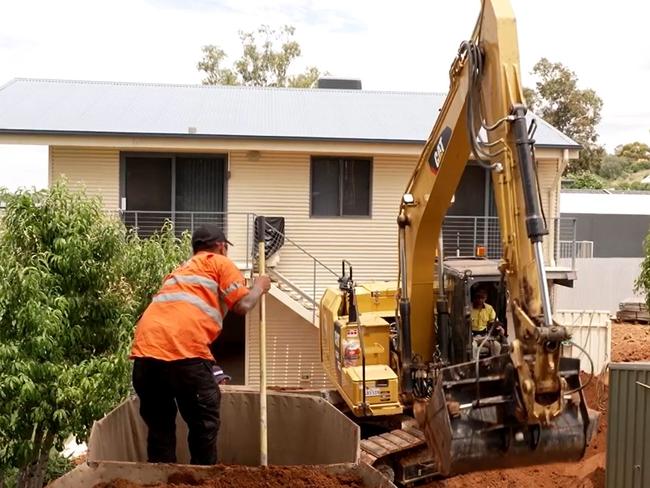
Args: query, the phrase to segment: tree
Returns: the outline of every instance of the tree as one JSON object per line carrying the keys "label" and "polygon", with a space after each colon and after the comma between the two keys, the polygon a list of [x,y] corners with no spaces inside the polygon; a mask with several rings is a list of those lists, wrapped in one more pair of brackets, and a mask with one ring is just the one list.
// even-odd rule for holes
{"label": "tree", "polygon": [[633,142],[615,147],[615,154],[620,157],[625,158],[634,162],[650,162],[650,146],[644,143],[638,142]]}
{"label": "tree", "polygon": [[16,485],[20,488],[41,488],[49,458],[71,434],[83,440],[94,419],[100,418],[128,394],[130,366],[128,356],[134,323],[167,272],[188,254],[187,238],[181,243],[168,228],[156,238],[144,241],[125,229],[121,221],[104,213],[100,201],[69,191],[62,182],[48,190],[5,195],[6,210],[0,222],[0,393],[0,486],[12,470],[18,470]]}
{"label": "tree", "polygon": [[207,75],[203,80],[203,84],[244,85],[249,86],[296,87],[310,88],[322,74],[316,67],[310,66],[301,74],[290,76],[288,72],[291,63],[302,54],[299,43],[294,40],[295,27],[286,25],[278,31],[262,24],[256,31],[248,32],[239,31],[239,35],[243,49],[243,55],[229,68],[222,67],[227,56],[222,49],[214,45],[207,45],[202,47],[203,57],[196,67]]}
{"label": "tree", "polygon": [[614,180],[624,174],[631,163],[630,160],[625,157],[607,154],[603,159],[598,169],[598,175],[608,180]]}
{"label": "tree", "polygon": [[572,189],[604,189],[604,182],[596,175],[590,172],[583,171],[574,174],[568,175],[567,179],[563,182],[562,187]]}
{"label": "tree", "polygon": [[598,135],[596,131],[596,126],[601,120],[602,99],[591,89],[579,89],[577,85],[578,81],[576,74],[560,63],[551,63],[546,57],[537,62],[533,68],[532,74],[538,78],[535,89],[525,89],[524,94],[531,109],[552,125],[572,138],[583,146],[579,159],[570,163],[568,172],[583,170],[594,171],[598,169],[599,163],[606,154],[603,148],[597,144]]}
{"label": "tree", "polygon": [[635,283],[635,291],[644,293],[646,300],[646,304],[650,310],[650,231],[645,239],[644,243],[645,257],[641,264],[641,272]]}

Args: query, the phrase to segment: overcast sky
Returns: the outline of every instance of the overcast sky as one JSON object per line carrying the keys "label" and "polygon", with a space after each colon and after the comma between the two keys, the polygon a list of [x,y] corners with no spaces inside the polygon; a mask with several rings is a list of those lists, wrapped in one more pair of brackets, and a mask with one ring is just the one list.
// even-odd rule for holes
{"label": "overcast sky", "polygon": [[[365,90],[446,92],[448,85],[448,69],[460,42],[470,36],[480,4],[479,0],[430,1],[336,0],[115,0],[109,1],[81,0],[3,0],[0,18],[0,85],[16,77],[199,84],[202,78],[196,67],[204,44],[218,44],[234,59],[241,53],[237,30],[252,30],[264,23],[273,26],[294,25],[303,53],[295,70],[311,64],[334,75],[361,78]],[[637,140],[650,143],[650,53],[647,33],[650,4],[637,0],[511,0],[517,18],[523,83],[532,86],[531,68],[542,56],[575,70],[582,88],[592,88],[605,101],[599,128],[600,140],[611,151],[616,145]],[[0,146],[0,186],[47,186],[47,148]]]}

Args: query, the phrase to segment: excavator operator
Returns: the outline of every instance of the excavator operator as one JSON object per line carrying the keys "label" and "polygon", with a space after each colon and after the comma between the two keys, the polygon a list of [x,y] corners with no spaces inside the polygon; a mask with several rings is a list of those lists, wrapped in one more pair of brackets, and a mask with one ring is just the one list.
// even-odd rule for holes
{"label": "excavator operator", "polygon": [[498,338],[504,334],[504,330],[502,326],[496,322],[496,313],[493,307],[486,301],[488,297],[488,290],[483,286],[475,288],[472,292],[471,325],[473,345],[472,343],[473,358],[475,358],[479,352],[479,348],[489,331],[487,327],[495,327],[486,342],[491,356],[499,355],[501,351],[501,344]]}
{"label": "excavator operator", "polygon": [[192,464],[207,465],[217,463],[217,437],[219,426],[220,391],[213,371],[214,359],[209,346],[219,335],[223,326],[223,319],[229,310],[242,315],[254,308],[260,297],[270,289],[269,276],[258,276],[250,289],[245,286],[245,279],[236,265],[227,257],[228,241],[221,229],[212,224],[197,228],[192,237],[193,257],[165,277],[162,287],[138,321],[131,356],[134,360],[133,373],[133,384],[140,401],[140,414],[148,428],[147,453],[149,462],[176,463],[176,424],[177,408],[189,428],[188,441]]}

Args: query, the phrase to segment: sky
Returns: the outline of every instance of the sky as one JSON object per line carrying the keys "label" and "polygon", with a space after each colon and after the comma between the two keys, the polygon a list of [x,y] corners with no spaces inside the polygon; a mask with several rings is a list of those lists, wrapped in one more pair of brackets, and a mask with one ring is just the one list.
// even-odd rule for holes
{"label": "sky", "polygon": [[[293,67],[295,73],[312,64],[334,76],[360,78],[366,90],[445,92],[448,87],[448,70],[461,41],[470,37],[480,6],[479,0],[403,0],[399,2],[380,0],[123,0],[101,1],[87,0],[0,0],[0,85],[18,77],[114,81],[200,84],[202,76],[195,66],[201,57],[201,45],[217,44],[229,54],[228,62],[234,61],[241,52],[238,30],[250,31],[265,23],[275,28],[287,24],[294,26],[303,54]],[[650,52],[646,35],[650,3],[634,0],[605,1],[601,0],[511,0],[517,21],[523,85],[533,86],[532,67],[542,56],[565,65],[577,74],[580,88],[592,88],[604,101],[598,139],[611,152],[617,145],[638,140],[650,144]],[[47,147],[0,145],[0,185],[13,189],[23,186],[47,186]]]}

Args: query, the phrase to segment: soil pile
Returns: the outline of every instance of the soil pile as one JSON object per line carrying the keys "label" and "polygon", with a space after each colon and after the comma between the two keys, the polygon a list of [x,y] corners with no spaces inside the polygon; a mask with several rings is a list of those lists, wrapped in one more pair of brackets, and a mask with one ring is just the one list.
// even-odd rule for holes
{"label": "soil pile", "polygon": [[650,360],[650,326],[646,325],[620,324],[612,324],[612,362],[625,362],[646,361]]}
{"label": "soil pile", "polygon": [[98,483],[92,488],[239,488],[282,488],[286,487],[299,488],[364,488],[363,481],[354,475],[346,474],[333,475],[325,472],[317,467],[305,466],[275,466],[254,468],[243,466],[215,466],[208,479],[198,480],[191,471],[180,471],[170,476],[167,483],[157,483],[144,485],[120,479],[115,481]]}
{"label": "soil pile", "polygon": [[[605,467],[607,424],[607,403],[608,397],[607,372],[599,376],[594,376],[583,390],[589,407],[600,412],[598,427],[583,459],[577,463],[559,463],[532,467],[475,473],[457,476],[448,480],[438,481],[425,485],[428,488],[470,488],[474,487],[489,488],[521,488],[525,487],[546,488],[605,488]],[[650,361],[650,327],[646,325],[612,324],[612,362]],[[589,374],[582,374],[582,383],[586,385]]]}

